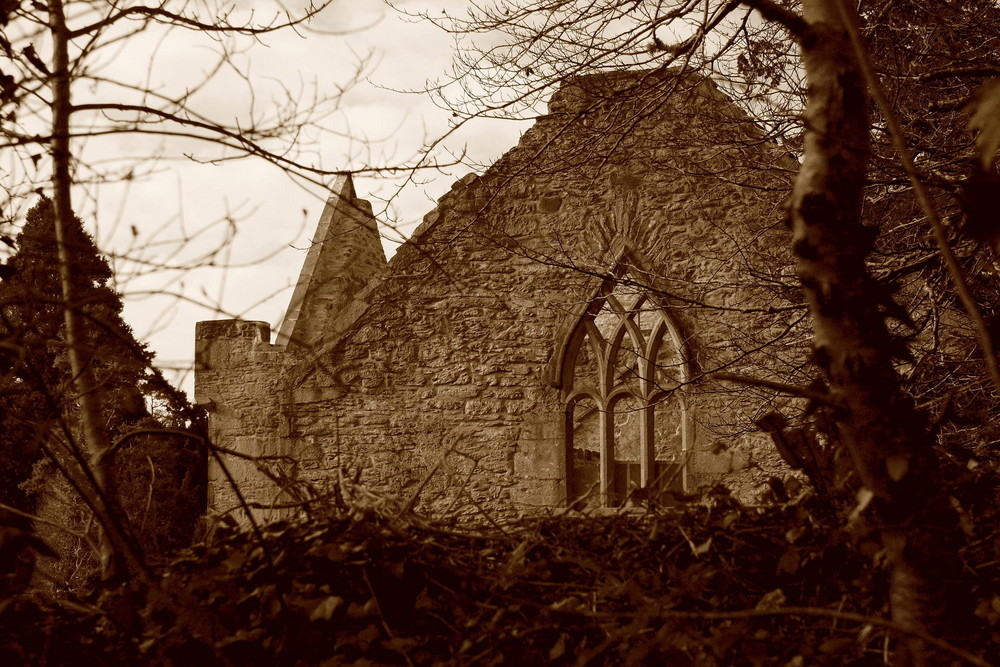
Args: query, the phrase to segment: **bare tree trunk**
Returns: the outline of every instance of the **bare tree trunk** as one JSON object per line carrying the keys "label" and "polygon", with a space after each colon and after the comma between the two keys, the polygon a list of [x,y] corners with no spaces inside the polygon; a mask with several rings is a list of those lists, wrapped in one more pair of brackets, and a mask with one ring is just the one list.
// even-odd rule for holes
{"label": "bare tree trunk", "polygon": [[54,225],[58,256],[58,268],[62,293],[65,331],[64,335],[86,448],[96,489],[95,508],[100,509],[98,519],[103,528],[101,543],[102,578],[107,580],[125,574],[123,558],[130,550],[120,529],[122,513],[118,509],[118,499],[112,484],[110,444],[101,423],[102,411],[98,389],[90,362],[90,354],[85,354],[85,342],[75,299],[72,270],[72,251],[65,233],[72,226],[70,120],[72,108],[70,84],[71,80],[68,49],[69,37],[62,0],[50,0],[49,7],[53,39],[52,110],[53,135],[52,140]]}
{"label": "bare tree trunk", "polygon": [[[869,147],[868,96],[836,0],[804,0],[804,16],[809,26],[801,42],[808,86],[804,159],[792,194],[791,209],[798,274],[806,292],[815,330],[814,355],[829,384],[831,397],[840,407],[834,417],[865,489],[874,494],[872,508],[891,567],[890,599],[893,619],[914,632],[939,633],[945,630],[949,585],[955,574],[956,521],[942,484],[931,436],[908,396],[902,390],[892,361],[906,353],[886,327],[884,314],[891,296],[870,277],[865,262],[876,234],[861,223],[861,205]],[[903,661],[908,664],[930,664],[924,643],[905,637]]]}

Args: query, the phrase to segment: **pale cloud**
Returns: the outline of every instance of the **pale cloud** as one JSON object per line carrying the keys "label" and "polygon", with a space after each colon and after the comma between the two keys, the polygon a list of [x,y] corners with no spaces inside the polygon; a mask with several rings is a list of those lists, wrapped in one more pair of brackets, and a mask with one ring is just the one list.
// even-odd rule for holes
{"label": "pale cloud", "polygon": [[[113,254],[127,281],[120,286],[126,294],[126,317],[140,336],[147,336],[161,364],[189,367],[192,362],[194,325],[197,320],[236,316],[279,324],[327,193],[297,184],[272,166],[252,161],[198,164],[187,161],[162,162],[152,177],[122,185],[106,185],[95,192],[96,201],[84,215],[90,221],[100,220],[99,242]],[[453,38],[431,25],[404,19],[378,0],[337,0],[300,35],[272,35],[234,58],[254,79],[257,95],[251,99],[244,81],[231,73],[221,75],[193,99],[200,112],[228,121],[273,109],[288,91],[302,99],[312,94],[334,96],[354,80],[361,79],[338,99],[338,107],[324,121],[329,131],[304,139],[301,147],[309,159],[330,169],[357,169],[397,165],[415,155],[424,144],[450,129],[451,114],[434,106],[428,96],[396,90],[420,91],[428,80],[446,75],[452,55]],[[129,58],[107,63],[116,75],[147,78],[167,94],[182,90],[190,77],[211,67],[211,55],[193,35],[179,34],[161,42],[130,45]],[[422,174],[414,184],[397,193],[402,176],[358,176],[359,195],[367,198],[405,237],[455,180],[472,170],[471,166],[460,165]],[[472,163],[489,163],[515,143],[524,125],[496,121],[472,124],[454,133],[445,144],[455,153],[467,152]],[[88,145],[92,155],[104,158],[140,156],[154,149],[156,141],[120,137],[100,145]],[[465,12],[469,3],[463,0],[410,0],[393,3],[408,11]],[[213,149],[189,141],[172,143],[170,152],[209,156]],[[259,15],[274,8],[273,3],[249,0],[238,5]],[[397,233],[386,229],[386,249],[392,253]],[[226,247],[209,263],[203,258],[224,241]],[[192,269],[168,268],[195,260],[205,264]],[[191,390],[191,376],[182,376],[182,387]],[[214,224],[229,217],[233,224]]]}

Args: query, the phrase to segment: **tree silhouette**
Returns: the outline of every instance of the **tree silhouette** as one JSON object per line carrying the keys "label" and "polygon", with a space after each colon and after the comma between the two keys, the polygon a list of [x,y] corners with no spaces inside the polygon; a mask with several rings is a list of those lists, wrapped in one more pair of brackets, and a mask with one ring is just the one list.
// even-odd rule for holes
{"label": "tree silhouette", "polygon": [[[57,263],[52,202],[44,196],[29,212],[22,231],[17,240],[17,252],[7,261],[8,276],[0,285],[0,339],[5,340],[12,362],[5,381],[0,387],[0,456],[4,475],[1,502],[30,512],[35,502],[20,489],[40,455],[43,442],[52,445],[52,438],[65,424],[78,439],[80,419],[67,352],[61,286],[53,268]],[[72,306],[80,319],[80,354],[94,374],[101,422],[108,441],[115,441],[151,415],[146,401],[155,401],[162,407],[157,417],[168,425],[181,427],[192,413],[190,404],[152,368],[153,354],[136,339],[130,326],[121,317],[123,302],[111,284],[113,272],[76,215],[66,233],[70,244],[76,301]],[[73,458],[63,451],[67,463]]]}
{"label": "tree silhouette", "polygon": [[[122,320],[122,298],[111,286],[112,270],[77,217],[72,215],[72,224],[66,231],[66,242],[70,248],[71,267],[76,301],[70,305],[82,318],[80,346],[84,361],[92,368],[105,404],[103,421],[110,437],[118,434],[125,425],[148,414],[140,398],[141,389],[146,385],[147,370],[153,356],[144,345],[136,341],[131,327]],[[0,284],[5,330],[25,351],[23,381],[59,400],[70,392],[71,378],[66,351],[60,284],[53,268],[58,262],[55,239],[55,223],[51,199],[44,198],[30,211],[18,240],[18,250],[6,264],[14,274]]]}

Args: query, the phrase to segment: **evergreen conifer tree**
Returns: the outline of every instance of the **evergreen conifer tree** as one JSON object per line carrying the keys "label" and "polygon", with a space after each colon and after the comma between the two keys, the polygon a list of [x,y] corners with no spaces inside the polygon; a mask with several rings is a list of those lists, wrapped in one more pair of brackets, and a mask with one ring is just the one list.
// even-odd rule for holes
{"label": "evergreen conifer tree", "polygon": [[[77,419],[72,379],[62,332],[64,328],[63,305],[58,273],[52,202],[44,197],[29,213],[17,242],[17,252],[7,261],[8,275],[0,284],[0,337],[18,358],[0,386],[0,501],[31,510],[31,500],[19,488],[38,456],[40,442],[63,420],[74,430]],[[97,379],[103,424],[112,442],[137,422],[150,416],[143,395],[158,394],[176,417],[186,408],[183,397],[150,368],[153,354],[135,339],[132,329],[122,318],[123,302],[111,284],[112,270],[76,216],[73,225],[66,231],[72,250],[75,303],[69,305],[82,316],[81,352]]]}

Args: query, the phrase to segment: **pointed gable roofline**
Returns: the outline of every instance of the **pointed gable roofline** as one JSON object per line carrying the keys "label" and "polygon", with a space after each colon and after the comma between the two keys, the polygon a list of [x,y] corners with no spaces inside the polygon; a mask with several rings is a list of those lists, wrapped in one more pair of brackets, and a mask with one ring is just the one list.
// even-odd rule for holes
{"label": "pointed gable roofline", "polygon": [[357,198],[352,176],[348,173],[337,177],[318,224],[284,318],[275,341],[276,345],[286,347],[291,344],[308,348],[318,344],[329,326],[350,302],[352,297],[385,267],[386,261],[371,204],[366,200]]}

